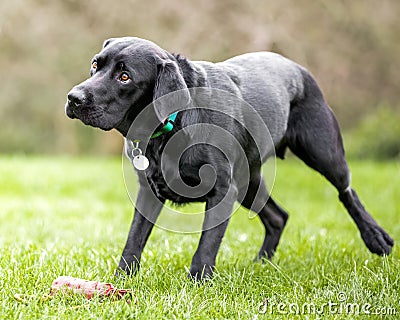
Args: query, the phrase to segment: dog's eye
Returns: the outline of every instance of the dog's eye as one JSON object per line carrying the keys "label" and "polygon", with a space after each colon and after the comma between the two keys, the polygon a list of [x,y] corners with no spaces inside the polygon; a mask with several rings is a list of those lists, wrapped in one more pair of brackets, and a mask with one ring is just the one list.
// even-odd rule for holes
{"label": "dog's eye", "polygon": [[97,62],[95,61],[92,63],[92,67],[94,70],[97,69]]}
{"label": "dog's eye", "polygon": [[121,74],[119,78],[121,82],[126,82],[130,80],[130,78],[128,74],[124,72],[124,73]]}

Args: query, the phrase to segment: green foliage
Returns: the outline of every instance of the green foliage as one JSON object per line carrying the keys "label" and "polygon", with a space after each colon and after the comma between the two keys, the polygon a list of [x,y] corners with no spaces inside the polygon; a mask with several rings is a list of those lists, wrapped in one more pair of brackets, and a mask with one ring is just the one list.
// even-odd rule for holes
{"label": "green foliage", "polygon": [[183,1],[173,0],[136,1],[132,0],[111,1],[79,0],[54,1],[46,0],[30,0],[8,1],[0,1],[0,120],[0,152],[39,153],[120,153],[120,141],[91,129],[83,130],[80,124],[67,118],[64,113],[65,96],[69,90],[88,76],[90,59],[100,50],[102,42],[109,37],[131,35],[150,39],[171,52],[179,52],[194,60],[219,61],[244,52],[268,50],[277,51],[307,67],[315,76],[322,87],[328,101],[336,113],[343,128],[350,128],[381,103],[386,103],[394,109],[400,110],[398,98],[400,75],[396,68],[400,63],[400,25],[398,21],[400,2],[396,0],[334,1],[316,0],[248,1],[226,0]]}
{"label": "green foliage", "polygon": [[399,159],[400,155],[400,114],[387,107],[381,107],[373,114],[366,116],[360,124],[346,136],[346,149],[350,157],[360,159],[364,159],[368,158],[380,160],[393,159]]}
{"label": "green foliage", "polygon": [[[124,189],[120,159],[106,158],[66,158],[2,157],[0,161],[0,257],[0,319],[215,319],[275,319],[281,316],[277,308],[267,309],[274,304],[283,303],[300,305],[311,302],[320,307],[331,301],[336,304],[345,295],[346,303],[371,304],[370,312],[383,312],[377,308],[396,308],[399,314],[400,286],[399,247],[395,246],[391,256],[383,258],[371,254],[365,247],[354,224],[338,201],[335,190],[320,176],[295,159],[278,162],[277,180],[273,192],[274,198],[290,212],[290,218],[275,257],[271,263],[260,264],[252,262],[263,240],[264,231],[258,218],[250,219],[246,210],[238,212],[232,217],[217,260],[217,271],[213,280],[204,285],[195,285],[185,277],[200,236],[178,234],[154,228],[142,257],[142,269],[138,276],[128,279],[115,279],[113,274],[126,238],[132,214],[132,208]],[[400,195],[396,183],[400,177],[397,163],[352,162],[353,185],[376,220],[399,242],[400,225],[392,222],[397,221]],[[96,299],[90,300],[78,295],[58,295],[52,300],[42,301],[41,296],[48,294],[52,280],[61,275],[69,275],[86,279],[112,282],[119,287],[132,288],[139,302],[133,305]],[[325,309],[324,315],[304,314],[299,318],[347,319],[356,315],[342,313],[331,314]],[[13,295],[23,293],[34,296],[25,304],[15,301]],[[269,299],[267,308],[264,313],[265,299]]]}

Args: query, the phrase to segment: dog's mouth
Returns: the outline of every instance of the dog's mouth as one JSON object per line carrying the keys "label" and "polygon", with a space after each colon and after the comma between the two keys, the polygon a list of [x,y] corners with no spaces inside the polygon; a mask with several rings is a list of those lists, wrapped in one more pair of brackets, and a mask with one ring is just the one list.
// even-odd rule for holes
{"label": "dog's mouth", "polygon": [[94,120],[101,116],[102,112],[96,108],[91,107],[81,102],[78,105],[75,101],[68,99],[67,100],[65,110],[67,116],[72,119],[79,119],[86,124],[90,124],[87,122],[91,122],[91,120]]}
{"label": "dog's mouth", "polygon": [[71,119],[78,119],[87,125],[94,127],[99,128],[106,131],[113,129],[113,126],[104,119],[104,111],[100,108],[95,108],[81,105],[78,107],[72,103],[68,99],[65,108],[66,115]]}

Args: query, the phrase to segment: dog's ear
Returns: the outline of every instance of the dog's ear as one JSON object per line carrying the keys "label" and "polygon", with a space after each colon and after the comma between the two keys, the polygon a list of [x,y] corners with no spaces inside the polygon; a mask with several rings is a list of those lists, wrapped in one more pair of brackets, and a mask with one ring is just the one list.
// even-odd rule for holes
{"label": "dog's ear", "polygon": [[103,49],[108,46],[108,45],[116,40],[115,38],[111,38],[106,40],[103,42],[103,47],[102,47]]}
{"label": "dog's ear", "polygon": [[180,69],[177,63],[170,59],[161,59],[157,59],[157,77],[153,94],[153,103],[156,114],[160,122],[164,122],[167,117],[174,112],[182,109],[190,103],[190,94]]}

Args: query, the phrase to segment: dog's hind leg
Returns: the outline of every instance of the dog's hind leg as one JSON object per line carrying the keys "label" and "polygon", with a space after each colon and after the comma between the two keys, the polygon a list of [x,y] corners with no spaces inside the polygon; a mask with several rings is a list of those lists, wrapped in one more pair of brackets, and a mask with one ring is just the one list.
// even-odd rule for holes
{"label": "dog's hind leg", "polygon": [[369,250],[373,253],[380,255],[386,255],[390,253],[394,243],[390,236],[383,230],[365,209],[361,203],[356,193],[350,186],[350,172],[345,157],[342,139],[337,121],[332,111],[326,103],[321,92],[312,76],[304,71],[304,97],[298,101],[292,104],[288,123],[288,127],[285,139],[287,144],[292,151],[309,166],[323,175],[335,186],[339,193],[339,198],[358,227],[362,238]]}
{"label": "dog's hind leg", "polygon": [[243,200],[240,201],[241,205],[248,209],[250,209],[257,213],[265,228],[265,237],[260,250],[255,260],[266,258],[271,259],[275,252],[288,217],[288,213],[279,206],[275,202],[269,195],[262,177],[259,175],[251,180]]}

